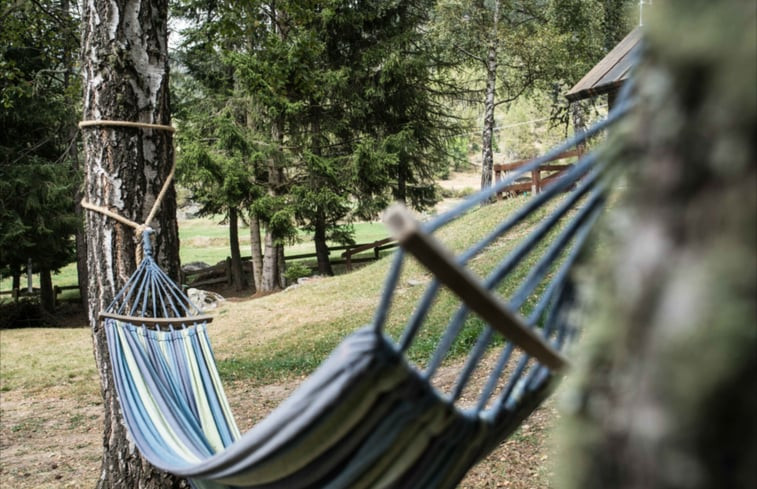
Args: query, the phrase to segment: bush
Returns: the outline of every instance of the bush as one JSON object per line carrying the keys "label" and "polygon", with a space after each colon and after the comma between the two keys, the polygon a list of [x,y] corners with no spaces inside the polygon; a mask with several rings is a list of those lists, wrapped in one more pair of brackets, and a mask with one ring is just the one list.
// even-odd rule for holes
{"label": "bush", "polygon": [[39,301],[38,297],[21,297],[18,302],[14,301],[0,303],[0,329],[5,329],[27,327],[36,327],[47,326],[47,322]]}
{"label": "bush", "polygon": [[287,265],[284,276],[288,284],[296,283],[299,278],[306,277],[310,276],[312,272],[310,268],[302,262],[298,261]]}

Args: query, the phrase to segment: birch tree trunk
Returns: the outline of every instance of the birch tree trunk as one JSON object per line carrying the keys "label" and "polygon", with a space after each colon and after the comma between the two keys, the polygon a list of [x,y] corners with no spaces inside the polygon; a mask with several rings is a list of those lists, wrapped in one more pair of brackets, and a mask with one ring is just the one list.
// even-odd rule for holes
{"label": "birch tree trunk", "polygon": [[[94,0],[84,3],[82,34],[82,67],[84,82],[83,120],[115,120],[170,125],[167,44],[167,0],[111,0],[107,2]],[[98,213],[87,211],[86,226],[88,265],[88,312],[93,331],[94,355],[99,372],[105,411],[102,465],[98,488],[149,488],[186,487],[182,481],[158,472],[139,456],[126,434],[112,380],[111,366],[104,331],[98,317],[135,268],[135,235],[132,229]],[[102,126],[83,129],[85,164],[85,199],[91,203],[104,207],[136,222],[144,222],[171,168],[173,154],[171,133],[166,131]],[[171,185],[152,224],[155,231],[154,255],[170,276],[178,278],[179,265],[175,194]]]}
{"label": "birch tree trunk", "polygon": [[495,113],[495,100],[497,76],[498,23],[499,12],[500,8],[500,1],[496,0],[494,4],[492,30],[492,35],[488,49],[486,63],[486,79],[484,117],[482,139],[482,158],[481,181],[481,189],[489,188],[492,184],[493,162],[493,134],[495,122],[494,111]]}
{"label": "birch tree trunk", "polygon": [[260,219],[255,215],[250,212],[250,238],[251,252],[252,274],[255,292],[261,290],[263,263],[262,242],[260,228]]}

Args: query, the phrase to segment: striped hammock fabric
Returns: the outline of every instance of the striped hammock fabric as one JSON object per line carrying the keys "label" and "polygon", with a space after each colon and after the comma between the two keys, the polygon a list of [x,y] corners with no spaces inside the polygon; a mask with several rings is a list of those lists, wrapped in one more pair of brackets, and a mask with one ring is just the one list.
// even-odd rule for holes
{"label": "striped hammock fabric", "polygon": [[365,488],[380,487],[454,487],[470,466],[489,450],[495,430],[498,437],[516,427],[521,418],[544,398],[545,391],[529,393],[516,410],[504,412],[497,419],[460,413],[399,356],[395,348],[372,328],[363,328],[346,339],[305,383],[262,422],[240,437],[219,382],[204,324],[169,332],[157,332],[107,319],[108,342],[114,355],[113,368],[125,420],[141,454],[158,468],[190,479],[194,487],[314,488],[319,487]]}
{"label": "striped hammock fabric", "polygon": [[[588,154],[519,210],[504,218],[489,235],[454,258],[432,238],[435,231],[487,200],[518,178],[586,137],[605,129],[629,110],[622,102],[608,119],[513,173],[510,177],[426,224],[408,223],[402,215],[395,215],[403,246],[395,255],[373,323],[348,336],[301,386],[271,414],[245,434],[239,432],[226,399],[207,332],[208,319],[156,265],[145,237],[145,259],[103,315],[117,392],[128,431],[143,456],[158,468],[187,478],[195,488],[303,489],[308,488],[455,488],[468,469],[502,442],[550,394],[565,359],[561,356],[576,335],[575,314],[570,314],[575,297],[569,273],[604,205],[613,167],[594,154]],[[398,341],[385,332],[386,319],[408,251],[434,274]],[[422,368],[408,360],[407,354],[425,326],[431,306],[445,285],[463,300],[438,338],[432,355]],[[474,277],[464,266],[523,221],[549,205],[550,211],[520,243],[483,278]],[[484,320],[451,389],[444,393],[434,386],[433,379],[472,314]],[[482,358],[495,352],[494,361],[471,406],[459,402]],[[520,284],[506,300],[497,292],[504,280]],[[512,273],[526,257],[537,253],[523,278]]]}

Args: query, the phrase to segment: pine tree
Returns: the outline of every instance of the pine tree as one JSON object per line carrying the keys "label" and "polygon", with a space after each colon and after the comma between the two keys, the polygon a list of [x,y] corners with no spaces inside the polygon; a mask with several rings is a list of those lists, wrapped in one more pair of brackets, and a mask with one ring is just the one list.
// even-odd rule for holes
{"label": "pine tree", "polygon": [[0,15],[0,124],[3,129],[0,133],[0,270],[13,275],[18,286],[17,278],[30,259],[34,270],[40,272],[41,305],[49,312],[53,312],[54,298],[51,273],[74,260],[73,235],[80,226],[74,211],[74,197],[77,186],[77,177],[66,150],[72,143],[72,130],[75,126],[77,114],[73,98],[79,86],[71,80],[70,54],[78,45],[72,13],[67,3],[46,1],[37,3],[15,2],[3,6]]}

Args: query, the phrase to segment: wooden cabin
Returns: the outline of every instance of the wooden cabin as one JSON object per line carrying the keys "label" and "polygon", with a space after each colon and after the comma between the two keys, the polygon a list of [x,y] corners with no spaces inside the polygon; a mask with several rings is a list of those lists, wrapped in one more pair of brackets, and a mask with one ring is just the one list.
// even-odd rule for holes
{"label": "wooden cabin", "polygon": [[[609,108],[613,107],[617,95],[622,85],[628,78],[634,62],[634,49],[640,43],[642,35],[642,27],[636,27],[622,40],[577,83],[566,93],[566,98],[572,103],[591,98],[607,95]],[[536,194],[572,165],[566,162],[582,155],[584,149],[582,144],[578,144],[575,150],[568,151],[554,158],[527,174],[498,194],[499,198],[508,195],[512,195],[528,192]],[[503,179],[507,173],[515,170],[532,160],[519,161],[493,165],[493,171],[496,183]],[[579,126],[579,122],[574,120],[576,131],[584,128]]]}

